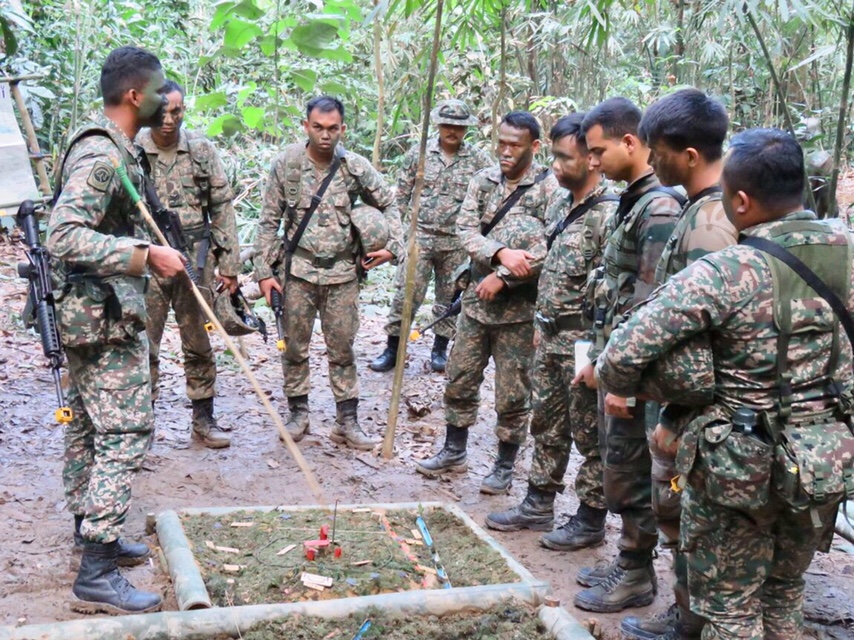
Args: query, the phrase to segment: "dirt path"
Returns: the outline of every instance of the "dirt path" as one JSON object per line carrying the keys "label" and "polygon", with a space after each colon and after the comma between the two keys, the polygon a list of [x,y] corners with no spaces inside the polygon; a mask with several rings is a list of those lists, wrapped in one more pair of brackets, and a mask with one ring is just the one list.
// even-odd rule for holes
{"label": "dirt path", "polygon": [[[78,617],[65,604],[74,575],[69,566],[72,527],[61,485],[62,432],[53,422],[54,397],[50,379],[35,335],[23,333],[18,315],[24,303],[23,284],[16,278],[14,265],[23,253],[0,234],[0,519],[4,532],[0,555],[0,624],[33,623],[68,620]],[[132,539],[144,536],[145,513],[188,506],[311,504],[315,501],[302,477],[230,357],[222,354],[217,405],[220,421],[234,429],[233,447],[215,452],[189,443],[189,404],[184,395],[179,345],[175,331],[169,331],[164,344],[163,392],[157,408],[155,442],[134,489],[134,499],[125,534]],[[347,502],[434,501],[455,502],[480,523],[487,512],[515,505],[524,495],[531,448],[526,449],[510,496],[490,498],[477,493],[480,481],[488,472],[497,442],[490,426],[494,420],[491,372],[483,386],[483,410],[471,440],[470,472],[450,482],[426,480],[414,472],[412,461],[433,451],[434,440],[443,433],[441,402],[444,377],[425,371],[431,342],[426,339],[413,345],[407,368],[404,394],[430,410],[423,418],[411,418],[402,406],[395,458],[387,462],[372,453],[357,454],[332,444],[327,437],[336,412],[326,378],[325,349],[317,335],[312,348],[312,433],[300,445],[329,497]],[[363,321],[357,344],[362,389],[360,413],[366,430],[379,436],[385,427],[392,375],[371,372],[366,364],[382,350],[386,338],[381,329],[387,302],[387,273],[363,292]],[[578,568],[613,555],[620,521],[608,516],[608,544],[593,550],[564,555],[539,548],[536,533],[496,534],[496,538],[538,577],[549,581],[560,600],[582,621],[589,615],[572,607],[572,598],[579,588],[573,580]],[[808,576],[808,609],[825,621],[854,620],[854,556],[837,551],[817,557]],[[275,404],[282,407],[281,372],[273,344],[264,345],[257,335],[246,340],[253,368]],[[135,585],[170,592],[168,578],[151,565],[128,572]],[[668,553],[655,560],[661,591],[654,604],[639,614],[664,609],[670,604]],[[608,640],[617,638],[620,615],[597,615]],[[812,637],[854,638],[854,632],[838,627],[818,630]],[[577,504],[572,492],[558,498],[559,514],[573,513]],[[578,459],[573,457],[569,473],[572,477]],[[166,607],[176,608],[170,595]]]}

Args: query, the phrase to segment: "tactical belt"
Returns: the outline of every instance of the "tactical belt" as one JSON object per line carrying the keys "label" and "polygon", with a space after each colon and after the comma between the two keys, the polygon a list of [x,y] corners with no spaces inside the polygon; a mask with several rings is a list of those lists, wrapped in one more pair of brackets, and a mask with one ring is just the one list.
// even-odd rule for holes
{"label": "tactical belt", "polygon": [[538,311],[535,315],[535,322],[538,328],[545,334],[551,336],[557,335],[560,331],[574,331],[585,330],[589,328],[580,315],[567,315],[556,318],[550,318]]}
{"label": "tactical belt", "polygon": [[317,256],[309,251],[301,247],[295,247],[294,255],[303,259],[311,263],[313,267],[324,269],[331,269],[338,261],[345,261],[352,264],[354,259],[354,255],[352,251],[348,250],[344,250],[339,252],[333,256]]}

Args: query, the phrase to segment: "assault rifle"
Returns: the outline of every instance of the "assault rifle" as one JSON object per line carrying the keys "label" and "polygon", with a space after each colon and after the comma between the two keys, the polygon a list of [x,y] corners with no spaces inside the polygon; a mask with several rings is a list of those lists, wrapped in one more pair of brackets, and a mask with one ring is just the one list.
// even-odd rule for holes
{"label": "assault rifle", "polygon": [[52,373],[59,407],[55,410],[55,419],[62,424],[70,422],[73,417],[72,411],[66,404],[61,383],[61,369],[63,358],[63,350],[56,319],[55,301],[51,279],[48,251],[40,244],[35,204],[30,200],[25,200],[20,206],[16,216],[16,221],[24,235],[24,242],[27,247],[26,255],[28,263],[18,263],[17,270],[20,277],[28,280],[28,300],[23,314],[26,324],[35,323],[36,330],[40,334],[44,355],[48,359]]}
{"label": "assault rifle", "polygon": [[185,235],[178,214],[166,208],[160,200],[151,182],[146,178],[145,183],[145,195],[151,206],[151,213],[154,220],[166,239],[170,247],[180,252],[186,261],[186,271],[192,282],[198,286],[202,286],[199,276],[192,264],[190,257]]}
{"label": "assault rifle", "polygon": [[275,289],[271,289],[271,305],[274,315],[278,334],[277,347],[280,352],[286,350],[286,341],[287,337],[285,332],[284,321],[284,301],[282,293]]}
{"label": "assault rifle", "polygon": [[463,290],[458,289],[455,293],[451,303],[441,315],[433,321],[420,330],[413,330],[410,334],[410,340],[414,341],[419,339],[423,333],[429,330],[442,321],[457,315],[461,312],[462,302],[462,296]]}

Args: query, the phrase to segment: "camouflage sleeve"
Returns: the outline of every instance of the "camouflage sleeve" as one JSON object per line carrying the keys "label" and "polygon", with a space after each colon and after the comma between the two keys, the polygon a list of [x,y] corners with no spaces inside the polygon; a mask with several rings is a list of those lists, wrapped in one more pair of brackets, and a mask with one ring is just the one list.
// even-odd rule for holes
{"label": "camouflage sleeve", "polygon": [[347,161],[352,175],[357,176],[361,191],[362,198],[365,203],[378,209],[383,212],[389,231],[389,239],[386,247],[396,259],[400,259],[405,252],[400,215],[394,193],[380,173],[366,159],[354,154],[348,154]]}
{"label": "camouflage sleeve", "polygon": [[475,172],[494,166],[495,163],[490,154],[485,151],[478,148],[474,147],[476,155]]}
{"label": "camouflage sleeve", "polygon": [[97,231],[115,198],[120,197],[123,188],[115,171],[114,162],[123,162],[122,155],[109,138],[101,136],[92,136],[76,143],[67,158],[63,189],[49,218],[46,245],[52,255],[65,263],[102,277],[122,274],[143,275],[148,243],[132,236],[120,237]]}
{"label": "camouflage sleeve", "polygon": [[[625,397],[635,396],[644,369],[687,338],[721,324],[730,313],[729,305],[733,297],[731,275],[725,274],[712,262],[701,259],[669,280],[644,303],[635,308],[631,316],[614,330],[597,361],[596,370],[597,379],[607,391]],[[737,286],[743,286],[750,281],[746,273]]]}
{"label": "camouflage sleeve", "polygon": [[653,198],[639,215],[637,234],[638,242],[638,281],[635,286],[633,304],[640,303],[648,297],[655,285],[655,271],[666,243],[674,228],[681,212],[681,205],[673,198],[665,196]]}
{"label": "camouflage sleeve", "polygon": [[262,208],[257,228],[254,246],[255,254],[253,261],[255,281],[260,281],[273,276],[275,267],[280,259],[282,240],[278,233],[285,213],[286,205],[286,200],[284,192],[286,162],[284,154],[280,154],[274,161],[265,187]]}
{"label": "camouflage sleeve", "polygon": [[219,155],[212,143],[208,143],[211,156],[211,226],[212,240],[216,247],[217,264],[221,274],[227,276],[235,276],[239,274],[241,269],[239,258],[240,251],[235,212],[232,202],[234,196]]}
{"label": "camouflage sleeve", "polygon": [[481,235],[480,220],[482,213],[480,210],[479,201],[480,181],[485,178],[476,174],[469,183],[466,194],[459,211],[456,224],[457,235],[464,248],[472,260],[488,268],[492,268],[492,257],[506,245]]}
{"label": "camouflage sleeve", "polygon": [[409,211],[411,198],[414,187],[417,169],[417,164],[418,158],[417,151],[418,147],[413,147],[405,156],[398,178],[396,192],[396,200],[398,209],[402,220],[406,221]]}
{"label": "camouflage sleeve", "polygon": [[705,204],[697,211],[692,228],[685,239],[684,249],[689,265],[707,254],[713,253],[736,243],[738,233],[727,217],[721,202],[716,199]]}

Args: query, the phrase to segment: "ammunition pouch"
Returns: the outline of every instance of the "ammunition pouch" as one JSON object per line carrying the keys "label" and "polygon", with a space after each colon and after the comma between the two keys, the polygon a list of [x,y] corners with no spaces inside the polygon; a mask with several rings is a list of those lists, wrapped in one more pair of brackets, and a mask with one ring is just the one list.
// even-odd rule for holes
{"label": "ammunition pouch", "polygon": [[57,317],[64,346],[74,348],[112,344],[124,344],[138,339],[138,334],[145,329],[146,314],[145,305],[145,294],[148,283],[148,277],[119,276],[107,278],[99,278],[81,274],[69,274],[67,278],[67,293],[57,307]]}

